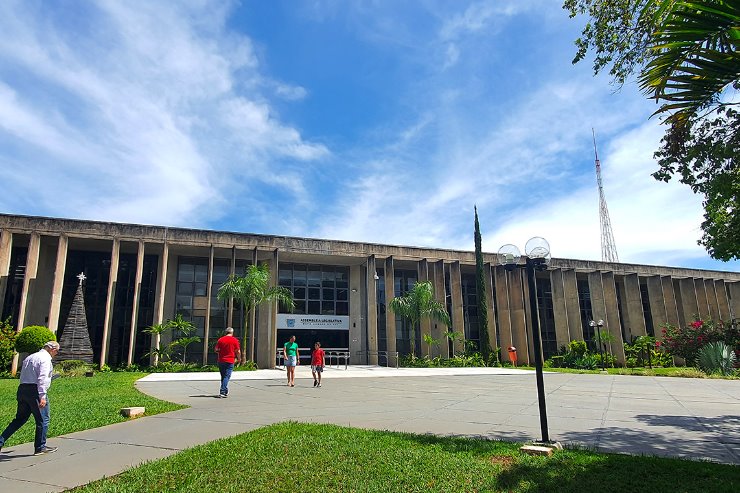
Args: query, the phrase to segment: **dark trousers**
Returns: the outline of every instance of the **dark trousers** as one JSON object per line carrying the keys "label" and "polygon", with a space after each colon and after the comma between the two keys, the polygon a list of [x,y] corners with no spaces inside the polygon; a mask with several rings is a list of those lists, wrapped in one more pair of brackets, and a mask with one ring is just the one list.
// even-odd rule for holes
{"label": "dark trousers", "polygon": [[219,362],[218,365],[221,377],[220,395],[228,395],[228,386],[231,375],[234,367],[234,363]]}
{"label": "dark trousers", "polygon": [[40,400],[36,384],[20,384],[17,393],[17,409],[15,417],[0,436],[0,447],[22,426],[24,425],[31,415],[34,417],[36,427],[34,444],[36,453],[41,450],[46,446],[46,437],[49,421],[49,405],[48,396],[45,408],[39,408],[39,404]]}

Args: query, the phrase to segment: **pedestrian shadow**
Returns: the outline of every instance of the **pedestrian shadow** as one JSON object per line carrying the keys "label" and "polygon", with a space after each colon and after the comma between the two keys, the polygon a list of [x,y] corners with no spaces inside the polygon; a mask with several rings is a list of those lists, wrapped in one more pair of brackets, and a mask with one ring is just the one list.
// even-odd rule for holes
{"label": "pedestrian shadow", "polygon": [[13,459],[18,459],[22,458],[31,457],[35,455],[33,454],[14,454],[11,452],[0,452],[0,463],[9,461]]}
{"label": "pedestrian shadow", "polygon": [[198,395],[190,395],[187,397],[196,398],[220,398],[218,394],[202,394]]}

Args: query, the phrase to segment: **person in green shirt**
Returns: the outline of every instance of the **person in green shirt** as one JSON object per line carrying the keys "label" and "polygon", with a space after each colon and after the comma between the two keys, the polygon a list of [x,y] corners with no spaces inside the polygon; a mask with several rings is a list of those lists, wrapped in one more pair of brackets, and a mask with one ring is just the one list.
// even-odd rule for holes
{"label": "person in green shirt", "polygon": [[295,342],[296,336],[294,335],[290,337],[289,341],[284,344],[283,353],[287,374],[288,386],[295,386],[294,380],[295,374],[295,368],[299,363],[299,359],[300,357],[297,343]]}

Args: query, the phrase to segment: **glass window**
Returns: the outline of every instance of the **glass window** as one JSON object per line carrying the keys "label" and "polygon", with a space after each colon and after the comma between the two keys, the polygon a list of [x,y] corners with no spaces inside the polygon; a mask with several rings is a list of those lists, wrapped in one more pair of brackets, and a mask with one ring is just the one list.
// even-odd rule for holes
{"label": "glass window", "polygon": [[304,300],[295,300],[295,306],[293,310],[293,313],[298,314],[306,314],[306,301]]}
{"label": "glass window", "polygon": [[297,287],[293,289],[293,295],[294,299],[300,299],[304,300],[306,297],[306,288],[304,287]]}
{"label": "glass window", "polygon": [[307,313],[310,314],[320,314],[321,312],[321,302],[319,301],[309,301],[307,307]]}
{"label": "glass window", "polygon": [[322,308],[321,313],[323,315],[334,315],[335,313],[334,308],[335,310],[334,302],[332,301],[322,301],[321,304]]}
{"label": "glass window", "polygon": [[335,290],[333,289],[322,289],[323,293],[322,300],[329,301],[333,301],[334,299],[335,294]]}
{"label": "glass window", "polygon": [[306,274],[305,267],[301,268],[300,266],[296,266],[293,273],[294,277],[293,278],[293,282],[294,286],[306,286]]}
{"label": "glass window", "polygon": [[178,272],[178,281],[188,282],[192,282],[194,279],[194,265],[185,263],[180,264]]}
{"label": "glass window", "polygon": [[183,282],[179,282],[177,288],[177,294],[182,295],[192,295],[193,291],[193,284],[190,282],[187,283]]}
{"label": "glass window", "polygon": [[309,266],[308,271],[308,287],[321,287],[321,270],[320,266]]}
{"label": "glass window", "polygon": [[348,290],[346,289],[337,289],[336,295],[336,299],[339,301],[347,301],[348,299]]}
{"label": "glass window", "polygon": [[349,315],[349,303],[345,302],[337,302],[336,305],[336,315]]}
{"label": "glass window", "polygon": [[321,295],[321,289],[319,288],[309,288],[308,291],[308,299],[315,300],[319,300]]}
{"label": "glass window", "polygon": [[203,264],[199,265],[195,265],[195,282],[201,282],[206,283],[208,275],[207,269],[208,271],[208,266]]}
{"label": "glass window", "polygon": [[194,286],[194,295],[197,296],[206,296],[207,294],[207,284],[205,283],[196,283]]}

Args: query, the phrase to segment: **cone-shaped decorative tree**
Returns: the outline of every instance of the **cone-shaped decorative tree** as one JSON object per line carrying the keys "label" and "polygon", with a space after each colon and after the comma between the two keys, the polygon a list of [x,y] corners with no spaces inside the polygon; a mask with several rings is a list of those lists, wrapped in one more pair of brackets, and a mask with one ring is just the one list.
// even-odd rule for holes
{"label": "cone-shaped decorative tree", "polygon": [[89,363],[93,363],[93,352],[89,335],[83,296],[82,282],[86,279],[83,273],[77,276],[80,281],[66,322],[59,342],[60,349],[56,359],[60,361],[67,360],[81,360]]}

